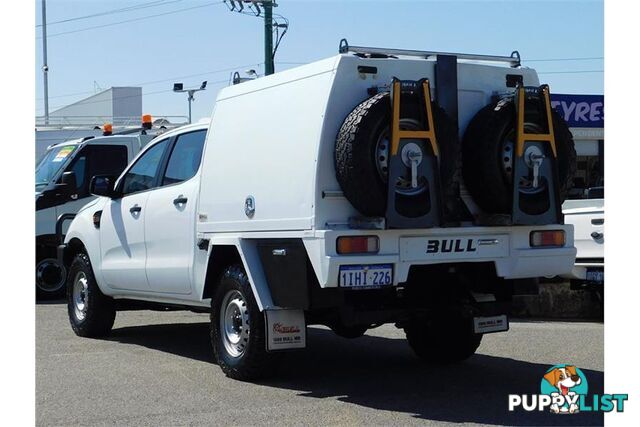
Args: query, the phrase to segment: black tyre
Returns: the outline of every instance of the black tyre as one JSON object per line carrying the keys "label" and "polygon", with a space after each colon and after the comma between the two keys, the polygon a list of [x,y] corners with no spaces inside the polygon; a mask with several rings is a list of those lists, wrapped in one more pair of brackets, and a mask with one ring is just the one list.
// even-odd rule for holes
{"label": "black tyre", "polygon": [[63,298],[66,294],[65,283],[66,285],[66,269],[52,256],[47,258],[42,258],[37,260],[35,271],[36,271],[36,300],[45,300]]}
{"label": "black tyre", "polygon": [[337,335],[341,337],[349,339],[353,339],[358,338],[364,335],[369,327],[361,325],[350,326],[346,326],[340,323],[335,323],[330,326],[333,332]]}
{"label": "black tyre", "polygon": [[104,295],[100,290],[95,279],[89,258],[86,254],[81,252],[77,254],[70,267],[67,282],[67,288],[68,314],[71,326],[76,335],[84,337],[101,337],[109,334],[113,326],[116,314],[115,304],[112,298]]}
{"label": "black tyre", "polygon": [[[335,166],[337,179],[345,196],[356,209],[364,216],[385,216],[387,200],[387,172],[390,134],[389,129],[391,109],[389,92],[382,92],[359,104],[345,119],[337,135],[335,151]],[[457,129],[441,107],[433,102],[432,110],[441,163],[440,179],[444,189],[451,182],[458,159]],[[404,102],[401,106],[403,118],[400,123],[401,129],[414,130],[425,128],[421,124],[423,112],[417,104]],[[396,191],[408,197],[418,194],[423,188],[414,189],[409,186],[410,181],[404,180],[397,184]],[[414,140],[425,153],[430,151],[429,144],[421,140]],[[407,167],[407,174],[411,173]]]}
{"label": "black tyre", "polygon": [[[488,213],[510,213],[512,208],[512,191],[513,150],[515,138],[515,107],[513,102],[504,100],[494,104],[490,104],[479,111],[467,127],[462,143],[462,168],[465,185],[476,203]],[[573,138],[567,124],[553,109],[552,116],[557,152],[557,165],[560,197],[561,202],[565,200],[567,192],[571,188],[576,169],[576,154]],[[525,130],[529,132],[539,131],[538,108],[527,108],[525,119]],[[546,211],[547,197],[533,197],[532,202],[541,206],[529,206],[527,212]]]}
{"label": "black tyre", "polygon": [[227,268],[223,273],[212,301],[211,324],[211,338],[214,354],[220,367],[228,377],[243,381],[256,379],[270,375],[275,369],[279,357],[278,353],[267,353],[266,348],[266,335],[264,315],[260,311],[255,300],[248,278],[243,268],[239,265],[234,265]]}
{"label": "black tyre", "polygon": [[409,345],[420,358],[429,362],[446,364],[463,361],[473,355],[481,343],[482,335],[473,333],[470,319],[463,318],[455,319],[450,318],[443,321],[421,321],[404,328]]}

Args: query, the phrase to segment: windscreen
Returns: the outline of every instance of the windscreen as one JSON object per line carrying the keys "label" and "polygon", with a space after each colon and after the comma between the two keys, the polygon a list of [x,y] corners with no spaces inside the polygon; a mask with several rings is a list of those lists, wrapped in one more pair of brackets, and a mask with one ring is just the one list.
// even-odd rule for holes
{"label": "windscreen", "polygon": [[76,145],[64,145],[54,147],[46,151],[36,166],[35,187],[36,192],[42,191],[57,173],[70,157],[77,147]]}

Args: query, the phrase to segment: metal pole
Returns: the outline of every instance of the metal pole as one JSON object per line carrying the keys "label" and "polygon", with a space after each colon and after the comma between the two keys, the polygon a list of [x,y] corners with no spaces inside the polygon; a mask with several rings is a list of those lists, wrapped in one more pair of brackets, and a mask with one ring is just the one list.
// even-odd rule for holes
{"label": "metal pole", "polygon": [[188,112],[188,116],[189,124],[193,123],[192,122],[192,108],[191,104],[193,99],[193,93],[194,92],[190,91],[188,93],[188,107],[189,105]]}
{"label": "metal pole", "polygon": [[49,114],[48,91],[48,80],[47,47],[46,18],[46,0],[42,0],[42,26],[43,48],[43,79],[44,101],[44,105],[45,125],[49,125]]}
{"label": "metal pole", "polygon": [[263,2],[264,10],[264,37],[265,39],[264,44],[265,52],[264,50],[265,58],[265,75],[269,75],[274,73],[273,48],[273,27],[272,16],[273,0],[267,0]]}

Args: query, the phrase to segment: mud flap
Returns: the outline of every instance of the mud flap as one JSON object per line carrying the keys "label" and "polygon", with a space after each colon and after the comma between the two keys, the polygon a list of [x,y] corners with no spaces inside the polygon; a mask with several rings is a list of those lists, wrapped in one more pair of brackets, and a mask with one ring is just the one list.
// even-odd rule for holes
{"label": "mud flap", "polygon": [[281,309],[279,310],[265,310],[266,343],[267,351],[275,351],[306,348],[306,327],[304,314],[304,310],[287,310]]}
{"label": "mud flap", "polygon": [[473,317],[474,327],[474,332],[478,334],[484,334],[498,332],[504,332],[509,330],[509,323],[507,315],[497,315],[499,316],[481,317]]}

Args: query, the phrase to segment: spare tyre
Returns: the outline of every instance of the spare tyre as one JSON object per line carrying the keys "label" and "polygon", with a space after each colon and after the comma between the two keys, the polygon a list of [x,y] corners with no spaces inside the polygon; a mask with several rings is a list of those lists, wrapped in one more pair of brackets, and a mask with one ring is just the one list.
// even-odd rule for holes
{"label": "spare tyre", "polygon": [[[477,113],[466,129],[462,144],[462,172],[465,185],[474,200],[485,212],[494,214],[511,213],[513,193],[513,163],[516,134],[516,109],[512,100],[503,100],[486,106]],[[567,192],[571,188],[576,168],[576,154],[573,138],[567,124],[556,111],[552,109],[552,116],[557,156],[557,168],[560,199],[561,203],[565,200]],[[545,116],[540,117],[540,110],[538,106],[527,104],[524,128],[527,133],[538,133],[542,131],[540,124],[546,120]],[[538,199],[537,203],[546,205],[547,200]],[[527,98],[526,103],[539,102]]]}
{"label": "spare tyre", "polygon": [[[385,217],[387,201],[387,185],[390,138],[391,104],[389,92],[382,92],[366,100],[354,108],[344,121],[337,135],[335,150],[335,162],[336,176],[343,193],[353,206],[364,216],[377,217]],[[456,169],[450,165],[456,165],[459,152],[457,137],[457,127],[440,107],[432,101],[432,111],[440,158],[440,179],[443,187],[452,180]],[[410,102],[409,97],[402,97],[401,102],[401,113],[400,128],[404,130],[418,130],[426,128],[424,124],[425,117],[423,103]],[[395,187],[395,191],[407,197],[414,197],[427,190],[423,182],[416,188],[411,187],[410,168],[407,168],[407,179],[400,178]],[[423,151],[430,150],[428,142],[423,140],[413,140]],[[416,205],[416,214],[422,207]]]}

